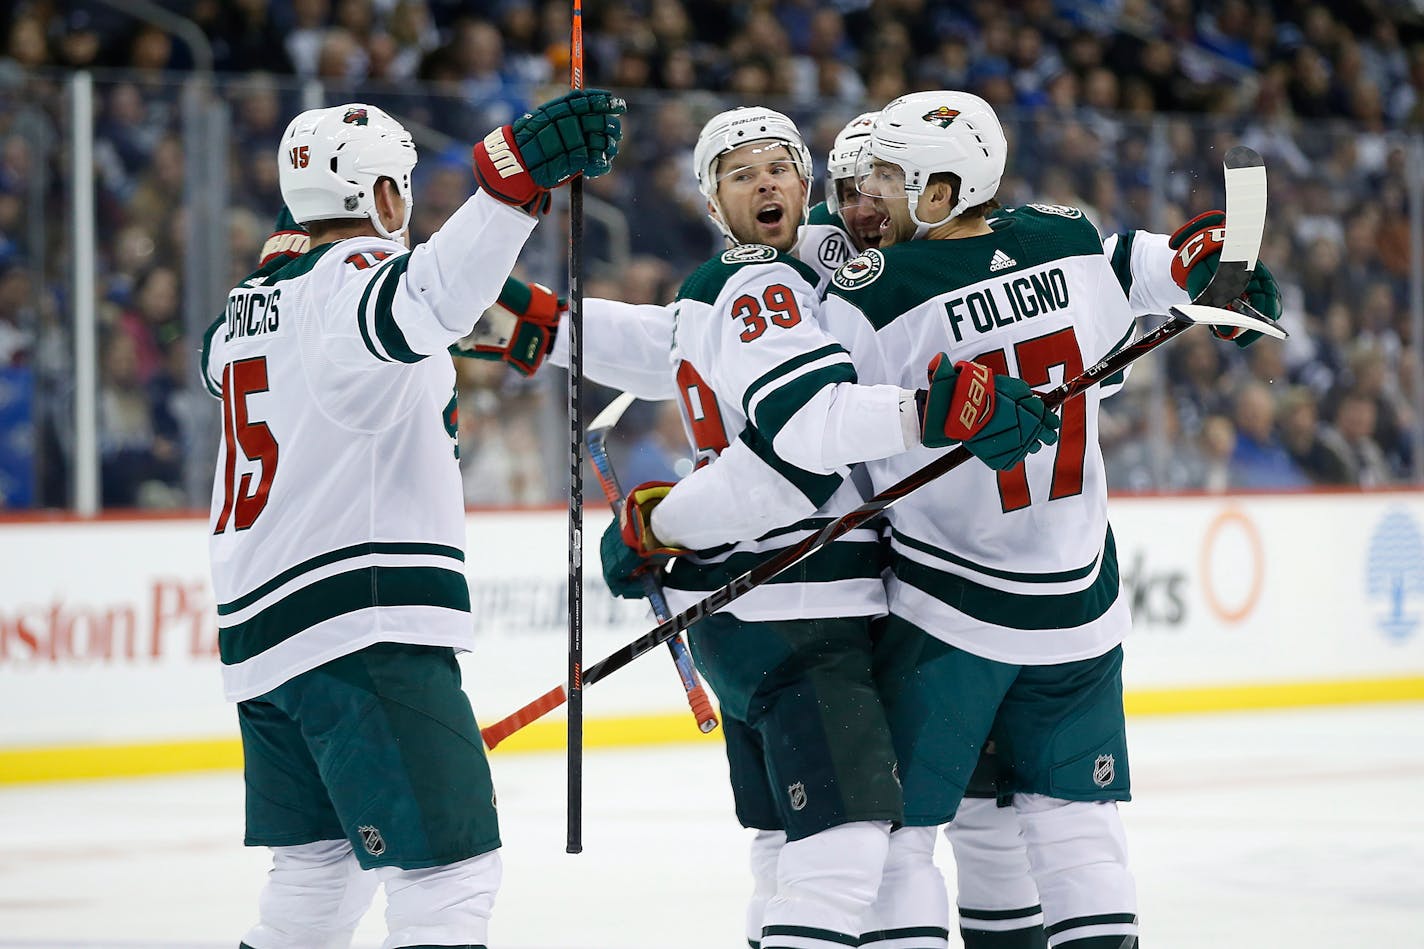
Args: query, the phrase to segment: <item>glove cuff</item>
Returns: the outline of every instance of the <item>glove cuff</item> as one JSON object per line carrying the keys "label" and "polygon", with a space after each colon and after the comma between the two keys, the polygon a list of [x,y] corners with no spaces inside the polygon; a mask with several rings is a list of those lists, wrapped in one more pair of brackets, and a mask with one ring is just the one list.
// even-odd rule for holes
{"label": "glove cuff", "polygon": [[483,141],[474,146],[472,157],[475,177],[480,187],[501,202],[521,207],[530,213],[548,213],[548,192],[536,184],[525,167],[514,141],[511,127],[506,125],[492,130]]}
{"label": "glove cuff", "polygon": [[948,438],[959,441],[966,441],[982,430],[993,414],[996,395],[992,370],[983,364],[967,361],[961,361],[954,364],[958,374],[951,403],[951,410],[945,421],[944,433]]}

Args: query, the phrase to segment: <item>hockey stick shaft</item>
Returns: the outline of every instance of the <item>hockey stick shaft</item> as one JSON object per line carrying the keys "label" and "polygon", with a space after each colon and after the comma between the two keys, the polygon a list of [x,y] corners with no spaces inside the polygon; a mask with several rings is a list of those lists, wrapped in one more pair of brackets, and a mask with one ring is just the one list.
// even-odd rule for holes
{"label": "hockey stick shaft", "polygon": [[[690,707],[702,732],[709,733],[718,726],[718,719],[705,690],[699,679],[685,640],[680,634],[668,639],[667,644],[687,696]],[[611,425],[599,426],[596,421],[590,427],[586,440],[590,460],[605,497],[617,518],[625,497],[607,452],[606,435]],[[660,622],[667,620],[671,614],[659,580],[652,573],[643,573],[641,582],[655,615]]]}
{"label": "hockey stick shaft", "polygon": [[[1040,397],[1051,410],[1122,370],[1198,322],[1218,322],[1251,326],[1250,317],[1220,309],[1215,302],[1228,303],[1243,294],[1251,276],[1264,225],[1264,168],[1258,156],[1248,149],[1233,149],[1227,160],[1227,213],[1228,241],[1215,276],[1198,299],[1202,305],[1175,309],[1169,320],[1136,341],[1113,352],[1078,375]],[[585,670],[584,683],[590,686],[687,628],[824,547],[828,543],[879,516],[905,496],[970,460],[972,453],[961,444],[790,548],[786,548]],[[1257,188],[1261,194],[1248,210],[1240,210],[1240,201],[1233,201],[1233,182],[1243,180],[1231,173],[1242,166],[1260,170],[1260,181],[1247,188],[1236,187],[1254,199]],[[548,699],[552,691],[512,714],[506,721],[526,716],[533,707]],[[1277,337],[1285,335],[1266,319],[1251,327]],[[1240,151],[1248,154],[1237,157],[1243,164],[1233,165],[1232,157]]]}
{"label": "hockey stick shaft", "polygon": [[[569,332],[568,402],[570,467],[568,551],[569,561],[568,605],[567,722],[567,853],[582,852],[583,704],[582,525],[582,369],[583,295],[582,291],[583,183],[581,175],[570,182],[569,311],[566,322]],[[574,91],[584,87],[582,0],[573,0],[570,41],[570,85]]]}

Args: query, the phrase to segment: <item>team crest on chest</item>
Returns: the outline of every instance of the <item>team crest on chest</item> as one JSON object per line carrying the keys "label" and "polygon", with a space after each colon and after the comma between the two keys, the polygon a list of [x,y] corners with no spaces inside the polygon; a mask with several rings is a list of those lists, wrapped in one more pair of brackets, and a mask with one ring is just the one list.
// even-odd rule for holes
{"label": "team crest on chest", "polygon": [[767,245],[757,244],[744,244],[729,249],[721,255],[721,262],[729,265],[741,263],[771,261],[777,257],[778,251],[774,248]]}
{"label": "team crest on chest", "polygon": [[795,811],[800,811],[806,806],[807,800],[806,791],[802,782],[797,782],[787,786],[787,791],[791,808]]}
{"label": "team crest on chest", "polygon": [[386,846],[382,835],[377,827],[369,825],[358,826],[358,833],[367,852],[373,856],[379,856],[385,852]]}
{"label": "team crest on chest", "polygon": [[836,287],[846,290],[853,290],[868,285],[880,276],[885,267],[883,255],[877,249],[871,249],[843,264],[832,276],[832,282]]}
{"label": "team crest on chest", "polygon": [[1113,754],[1104,754],[1098,756],[1095,761],[1093,771],[1093,781],[1099,787],[1106,787],[1114,781],[1115,775],[1115,762]]}

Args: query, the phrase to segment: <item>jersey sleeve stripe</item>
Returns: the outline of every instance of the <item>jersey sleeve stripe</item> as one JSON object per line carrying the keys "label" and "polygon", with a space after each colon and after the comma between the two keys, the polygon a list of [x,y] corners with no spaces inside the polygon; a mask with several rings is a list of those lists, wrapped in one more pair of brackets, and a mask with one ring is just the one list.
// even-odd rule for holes
{"label": "jersey sleeve stripe", "polygon": [[828,501],[839,487],[844,478],[838,474],[822,475],[793,466],[775,454],[770,439],[758,431],[755,426],[748,426],[739,437],[765,463],[801,493],[819,509]]}
{"label": "jersey sleeve stripe", "polygon": [[455,547],[425,543],[389,542],[370,542],[343,547],[308,559],[278,574],[240,597],[217,606],[218,616],[230,615],[242,610],[265,597],[282,586],[303,575],[330,564],[373,554],[403,554],[448,557],[461,563],[465,560],[464,552]]}
{"label": "jersey sleeve stripe", "polygon": [[205,387],[213,397],[221,398],[222,394],[220,386],[212,371],[210,364],[211,353],[213,340],[218,330],[225,322],[225,316],[218,316],[204,333],[200,361],[201,373]]}
{"label": "jersey sleeve stripe", "polygon": [[[1123,369],[1100,382],[1099,386],[1105,397],[1111,394],[1125,384],[1127,369]],[[1109,353],[1117,352],[1129,344],[1137,334],[1135,325],[1130,327],[1121,339],[1110,349]]]}
{"label": "jersey sleeve stripe", "polygon": [[370,323],[368,318],[370,314],[368,303],[376,287],[385,271],[397,261],[392,260],[379,268],[367,284],[357,308],[357,323],[364,343],[369,351],[379,360],[389,362],[394,360],[377,348],[373,338],[374,324]]}
{"label": "jersey sleeve stripe", "polygon": [[807,404],[820,388],[841,383],[855,383],[857,378],[853,366],[847,362],[838,362],[810,370],[788,381],[760,399],[755,409],[756,415],[753,422],[766,438],[773,440],[793,415]]}
{"label": "jersey sleeve stripe", "polygon": [[1018,592],[1008,592],[979,584],[960,575],[940,570],[907,558],[893,549],[890,556],[892,570],[896,578],[951,608],[980,622],[1012,629],[1049,631],[1082,626],[1103,616],[1119,596],[1119,572],[1115,544],[1109,531],[1098,578],[1082,591],[1058,594],[1028,595]]}
{"label": "jersey sleeve stripe", "polygon": [[[825,547],[768,581],[770,585],[782,584],[825,583],[847,580],[878,580],[881,575],[881,560],[867,550],[865,544],[851,543],[840,540]],[[768,552],[739,551],[716,562],[701,562],[694,556],[678,557],[665,578],[670,588],[691,591],[712,590],[729,583],[767,559]]]}
{"label": "jersey sleeve stripe", "polygon": [[425,354],[415,352],[410,346],[395,317],[393,303],[411,259],[411,254],[403,254],[388,267],[380,289],[377,293],[373,304],[374,324],[377,337],[391,358],[404,363],[414,363],[426,358]]}
{"label": "jersey sleeve stripe", "polygon": [[469,588],[464,572],[434,567],[406,567],[372,566],[333,575],[301,588],[268,607],[249,620],[221,629],[219,640],[221,660],[226,666],[241,663],[322,622],[362,609],[393,606],[426,606],[470,612]]}
{"label": "jersey sleeve stripe", "polygon": [[1111,267],[1124,295],[1130,299],[1133,282],[1131,262],[1133,245],[1136,237],[1136,231],[1128,231],[1112,236],[1108,241],[1115,242],[1110,255]]}
{"label": "jersey sleeve stripe", "polygon": [[764,391],[771,391],[767,388],[774,383],[779,385],[802,372],[817,368],[815,364],[832,359],[850,364],[850,357],[846,350],[838,344],[830,344],[785,360],[752,382],[745,391],[742,400],[743,413],[748,418],[755,418],[756,403]]}

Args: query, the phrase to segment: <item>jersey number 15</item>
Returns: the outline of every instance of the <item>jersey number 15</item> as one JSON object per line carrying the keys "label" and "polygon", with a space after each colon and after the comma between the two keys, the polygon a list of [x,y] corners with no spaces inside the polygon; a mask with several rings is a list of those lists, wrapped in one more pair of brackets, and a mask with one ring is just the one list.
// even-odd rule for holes
{"label": "jersey number 15", "polygon": [[[249,420],[247,400],[249,394],[268,391],[268,377],[266,356],[230,362],[223,370],[223,425],[224,447],[223,505],[214,530],[215,535],[224,533],[231,517],[236,530],[245,530],[251,527],[266,505],[278,462],[278,444],[267,423]],[[236,453],[239,448],[247,459],[260,465],[261,473],[254,490],[252,485],[253,473],[244,473],[236,485]]]}

